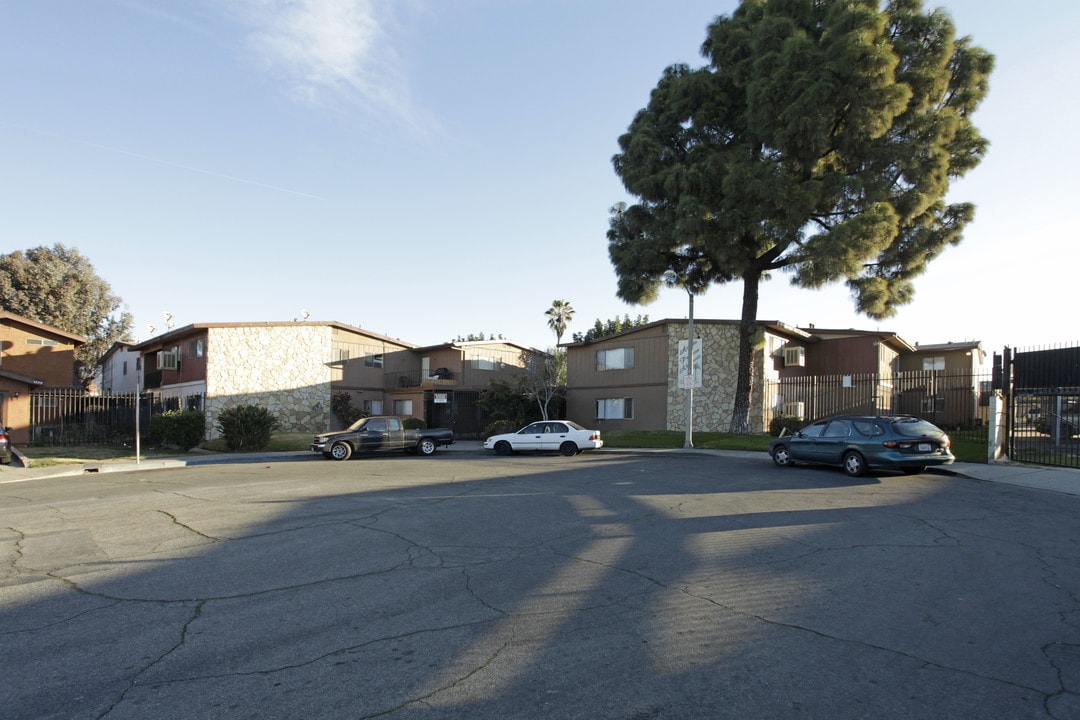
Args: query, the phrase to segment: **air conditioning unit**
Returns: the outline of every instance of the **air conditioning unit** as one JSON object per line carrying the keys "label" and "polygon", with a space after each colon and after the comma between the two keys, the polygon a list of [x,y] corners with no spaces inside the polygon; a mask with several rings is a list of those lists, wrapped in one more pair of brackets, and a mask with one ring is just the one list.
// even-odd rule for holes
{"label": "air conditioning unit", "polygon": [[786,416],[792,416],[801,420],[805,418],[805,404],[801,400],[796,402],[786,402],[782,404],[781,413]]}
{"label": "air conditioning unit", "polygon": [[785,367],[797,366],[801,367],[805,366],[805,348],[801,346],[793,346],[784,348],[784,363]]}
{"label": "air conditioning unit", "polygon": [[178,353],[171,351],[159,351],[157,354],[157,366],[158,370],[178,370],[179,366],[179,360]]}

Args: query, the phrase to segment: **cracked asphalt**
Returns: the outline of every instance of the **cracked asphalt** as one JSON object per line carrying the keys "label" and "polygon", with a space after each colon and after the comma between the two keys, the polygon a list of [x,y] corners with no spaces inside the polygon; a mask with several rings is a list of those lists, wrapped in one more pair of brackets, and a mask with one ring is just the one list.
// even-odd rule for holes
{"label": "cracked asphalt", "polygon": [[883,473],[855,481],[832,469],[774,468],[766,455],[729,457],[635,453],[503,457],[441,451],[432,459],[401,456],[204,466],[50,478],[0,486],[0,717],[21,719],[372,718],[566,718],[628,720],[718,718],[979,718],[1080,718],[1080,497],[934,474],[907,477]]}

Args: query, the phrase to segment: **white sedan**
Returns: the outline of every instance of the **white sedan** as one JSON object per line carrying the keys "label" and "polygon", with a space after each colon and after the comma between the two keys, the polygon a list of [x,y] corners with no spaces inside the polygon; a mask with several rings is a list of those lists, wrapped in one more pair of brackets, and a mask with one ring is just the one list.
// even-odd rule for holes
{"label": "white sedan", "polygon": [[487,438],[484,443],[484,448],[493,450],[500,455],[507,455],[520,451],[557,451],[566,456],[572,456],[585,450],[598,449],[604,446],[599,431],[587,429],[572,421],[558,421],[551,420],[534,422],[515,433],[500,434]]}

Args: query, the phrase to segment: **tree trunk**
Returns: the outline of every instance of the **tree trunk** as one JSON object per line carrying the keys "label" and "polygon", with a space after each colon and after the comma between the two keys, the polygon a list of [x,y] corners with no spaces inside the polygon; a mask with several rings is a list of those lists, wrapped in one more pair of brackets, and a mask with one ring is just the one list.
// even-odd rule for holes
{"label": "tree trunk", "polygon": [[749,413],[753,379],[752,375],[753,363],[753,340],[757,332],[756,318],[758,307],[761,272],[751,268],[743,276],[743,296],[739,332],[738,363],[734,404],[729,432],[733,434],[750,434]]}

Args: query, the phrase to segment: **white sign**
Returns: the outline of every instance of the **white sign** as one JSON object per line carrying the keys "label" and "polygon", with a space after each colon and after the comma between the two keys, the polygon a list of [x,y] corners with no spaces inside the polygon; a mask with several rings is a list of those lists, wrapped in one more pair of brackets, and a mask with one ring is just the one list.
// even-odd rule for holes
{"label": "white sign", "polygon": [[434,393],[433,400],[435,404],[448,404],[448,397],[447,393]]}
{"label": "white sign", "polygon": [[678,376],[678,388],[693,388],[702,386],[702,338],[694,338],[693,373],[687,373],[687,369],[689,357],[687,340],[679,341]]}

